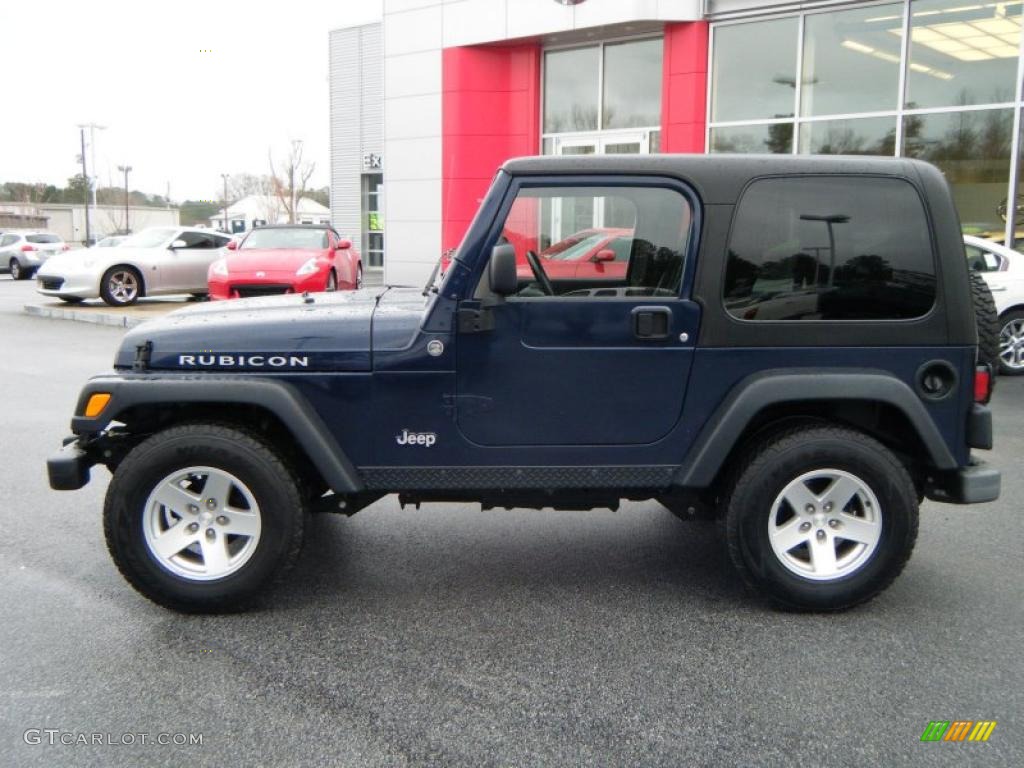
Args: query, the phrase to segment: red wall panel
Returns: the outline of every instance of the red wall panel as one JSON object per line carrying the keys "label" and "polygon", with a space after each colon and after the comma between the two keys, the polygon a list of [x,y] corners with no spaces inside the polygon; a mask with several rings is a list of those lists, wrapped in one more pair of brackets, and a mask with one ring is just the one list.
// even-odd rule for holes
{"label": "red wall panel", "polygon": [[540,47],[537,43],[511,46],[469,46],[444,49],[442,59],[442,247],[446,250],[458,245],[497,169],[509,157],[539,154],[540,116]]}
{"label": "red wall panel", "polygon": [[663,67],[661,152],[705,152],[705,142],[708,47],[708,23],[703,21],[669,24],[665,25]]}

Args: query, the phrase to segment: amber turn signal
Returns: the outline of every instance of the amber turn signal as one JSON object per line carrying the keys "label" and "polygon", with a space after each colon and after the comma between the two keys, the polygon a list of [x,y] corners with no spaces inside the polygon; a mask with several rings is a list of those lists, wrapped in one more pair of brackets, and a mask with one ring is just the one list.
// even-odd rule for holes
{"label": "amber turn signal", "polygon": [[97,416],[102,412],[109,402],[111,398],[110,393],[95,393],[90,396],[85,408],[84,416],[91,418]]}

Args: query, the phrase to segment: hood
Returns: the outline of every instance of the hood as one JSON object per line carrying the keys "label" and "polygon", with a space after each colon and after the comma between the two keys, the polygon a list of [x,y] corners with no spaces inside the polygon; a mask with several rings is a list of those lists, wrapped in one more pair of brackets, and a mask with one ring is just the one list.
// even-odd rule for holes
{"label": "hood", "polygon": [[83,267],[87,269],[98,269],[102,265],[112,264],[116,261],[134,262],[147,256],[160,249],[133,248],[123,246],[114,248],[92,248],[77,249],[57,254],[49,258],[44,266],[45,271],[41,268],[38,274],[43,274],[53,276],[59,276],[63,274],[62,270],[80,271]]}
{"label": "hood", "polygon": [[253,270],[280,271],[294,272],[310,259],[324,254],[326,249],[242,249],[234,251],[226,251],[226,260],[229,272],[245,272]]}
{"label": "hood", "polygon": [[148,368],[154,370],[206,370],[258,372],[367,371],[371,368],[371,321],[379,300],[389,290],[386,286],[361,290],[312,294],[309,303],[297,294],[207,303],[184,308],[137,326],[125,336],[115,361],[116,368],[132,368],[138,348],[150,344]]}

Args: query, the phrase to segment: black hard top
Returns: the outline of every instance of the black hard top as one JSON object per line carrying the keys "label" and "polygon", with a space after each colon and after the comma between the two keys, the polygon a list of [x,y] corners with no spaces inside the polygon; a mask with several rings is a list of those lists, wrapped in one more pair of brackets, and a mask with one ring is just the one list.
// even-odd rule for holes
{"label": "black hard top", "polygon": [[706,204],[734,204],[746,184],[754,178],[766,176],[804,174],[860,174],[897,176],[921,183],[927,178],[942,181],[941,173],[933,166],[921,161],[903,158],[862,156],[745,154],[657,154],[643,155],[540,156],[509,159],[502,168],[514,176],[587,174],[604,173],[616,175],[658,175],[678,178],[692,185]]}

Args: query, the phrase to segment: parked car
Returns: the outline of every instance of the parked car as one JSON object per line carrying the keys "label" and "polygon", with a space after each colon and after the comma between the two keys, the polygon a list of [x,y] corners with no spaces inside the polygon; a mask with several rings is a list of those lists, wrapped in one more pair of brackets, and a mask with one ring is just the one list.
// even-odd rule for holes
{"label": "parked car", "polygon": [[[624,278],[632,240],[632,230],[620,228],[591,228],[574,233],[542,249],[538,253],[544,274],[551,280],[564,281],[598,279],[620,280]],[[529,261],[528,248],[519,248],[517,252],[517,268],[521,278],[532,278],[533,271]],[[440,270],[442,275],[449,267],[455,250],[449,250],[442,255]]]}
{"label": "parked car", "polygon": [[223,255],[223,248],[230,240],[229,236],[203,229],[176,227],[154,227],[130,236],[115,247],[96,247],[50,259],[37,273],[37,291],[73,304],[97,296],[111,306],[131,305],[143,296],[190,293],[196,295],[205,295],[207,288],[207,274],[211,263]]}
{"label": "parked car", "polygon": [[208,277],[208,292],[211,299],[227,299],[280,294],[359,289],[363,284],[363,269],[359,254],[348,239],[343,238],[330,226],[308,225],[281,225],[261,227],[253,230],[237,244],[233,241],[227,244],[225,257],[210,265]]}
{"label": "parked car", "polygon": [[[622,499],[656,499],[680,517],[718,517],[730,557],[746,582],[783,607],[824,611],[845,609],[875,597],[898,577],[914,550],[922,500],[969,505],[999,498],[1001,473],[974,453],[992,448],[991,370],[978,362],[976,312],[955,210],[946,180],[936,167],[917,160],[833,156],[623,155],[510,159],[499,171],[441,284],[322,294],[310,302],[295,295],[208,304],[141,324],[126,334],[110,371],[90,379],[78,397],[71,434],[47,464],[51,488],[74,491],[89,482],[90,468],[101,463],[112,472],[103,509],[106,544],[121,573],[142,594],[164,606],[190,612],[231,611],[260,596],[298,557],[309,511],[353,514],[388,493],[404,503],[474,501],[486,508],[618,508]],[[625,277],[562,287],[556,281],[519,277],[516,249],[537,241],[574,198],[591,211],[609,197],[633,231]],[[834,280],[815,313],[742,320],[745,310],[807,284],[807,255],[819,250]],[[919,579],[893,600],[910,606],[929,596]],[[848,219],[830,246],[826,226],[839,212]]]}
{"label": "parked car", "polygon": [[0,270],[10,273],[15,280],[27,280],[52,256],[70,249],[59,235],[51,232],[32,230],[33,231],[8,231],[0,236]]}
{"label": "parked car", "polygon": [[992,292],[999,318],[999,372],[1004,375],[1024,375],[1024,254],[992,241],[972,236],[964,236],[965,249],[970,269],[982,276]]}

